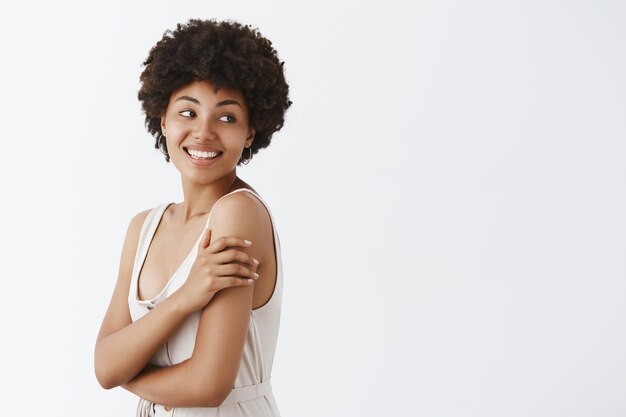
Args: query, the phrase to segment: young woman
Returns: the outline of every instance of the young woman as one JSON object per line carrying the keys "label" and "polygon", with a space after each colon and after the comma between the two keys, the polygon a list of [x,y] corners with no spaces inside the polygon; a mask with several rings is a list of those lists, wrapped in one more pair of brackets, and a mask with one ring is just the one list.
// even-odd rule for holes
{"label": "young woman", "polygon": [[191,20],[166,33],[151,50],[144,64],[139,95],[146,118],[147,129],[156,139],[156,145],[180,172],[184,197],[182,203],[165,203],[136,215],[130,222],[122,251],[118,280],[100,330],[95,348],[95,373],[100,384],[107,389],[120,386],[140,396],[137,416],[280,416],[269,384],[279,324],[282,287],[282,269],[278,234],[269,208],[253,188],[237,176],[236,167],[270,144],[273,133],[282,128],[286,111],[291,104],[281,62],[271,43],[256,30],[233,21]]}

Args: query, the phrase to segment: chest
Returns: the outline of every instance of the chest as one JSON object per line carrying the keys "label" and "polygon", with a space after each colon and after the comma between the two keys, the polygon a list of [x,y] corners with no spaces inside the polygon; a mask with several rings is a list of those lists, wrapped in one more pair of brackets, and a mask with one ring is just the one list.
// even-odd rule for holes
{"label": "chest", "polygon": [[173,276],[180,272],[183,267],[193,263],[197,250],[197,245],[204,226],[203,221],[195,222],[184,229],[177,229],[161,221],[148,247],[147,253],[138,274],[137,291],[139,300],[146,300],[151,299],[160,294]]}
{"label": "chest", "polygon": [[[201,236],[208,218],[204,216],[183,228],[173,225],[165,219],[161,219],[149,244],[143,263],[139,265],[139,270],[137,274],[137,299],[142,300],[150,300],[161,294],[168,284],[179,286],[185,281],[196,258]],[[277,270],[277,262],[272,225],[269,220],[258,226],[262,239],[256,244],[261,248],[260,263],[256,272],[260,274],[260,279],[254,284],[253,309],[263,306],[270,298],[275,287]]]}

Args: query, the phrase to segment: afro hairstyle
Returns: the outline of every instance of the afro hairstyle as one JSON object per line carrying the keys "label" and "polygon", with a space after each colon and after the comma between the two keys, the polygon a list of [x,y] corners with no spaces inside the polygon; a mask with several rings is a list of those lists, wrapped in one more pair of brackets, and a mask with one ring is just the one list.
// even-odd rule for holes
{"label": "afro hairstyle", "polygon": [[[271,41],[262,36],[256,28],[230,20],[225,21],[191,19],[185,24],[178,23],[175,31],[166,30],[162,38],[153,46],[143,64],[144,68],[140,76],[141,85],[138,95],[145,117],[145,125],[148,131],[155,139],[155,147],[165,155],[166,163],[170,160],[165,139],[162,135],[160,124],[161,116],[165,114],[171,93],[194,81],[209,81],[219,88],[224,87],[241,91],[246,100],[249,111],[249,125],[257,131],[249,151],[253,156],[259,149],[268,147],[273,134],[282,128],[286,111],[292,104],[288,96],[289,88],[284,75],[284,62],[280,61]],[[242,156],[237,165],[242,164]]]}

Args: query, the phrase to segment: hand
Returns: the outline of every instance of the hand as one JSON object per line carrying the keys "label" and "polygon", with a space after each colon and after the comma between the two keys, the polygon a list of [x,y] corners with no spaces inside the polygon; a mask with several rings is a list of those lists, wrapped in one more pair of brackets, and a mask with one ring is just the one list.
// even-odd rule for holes
{"label": "hand", "polygon": [[[212,230],[205,228],[202,238],[198,248],[197,256],[186,281],[175,293],[181,300],[182,308],[189,314],[201,309],[210,302],[213,297],[219,290],[230,287],[252,285],[258,277],[256,271],[258,264],[255,258],[245,252],[233,247],[248,247],[252,244],[243,239],[234,237],[221,237],[209,245]],[[240,262],[247,265],[242,265],[235,262]]]}

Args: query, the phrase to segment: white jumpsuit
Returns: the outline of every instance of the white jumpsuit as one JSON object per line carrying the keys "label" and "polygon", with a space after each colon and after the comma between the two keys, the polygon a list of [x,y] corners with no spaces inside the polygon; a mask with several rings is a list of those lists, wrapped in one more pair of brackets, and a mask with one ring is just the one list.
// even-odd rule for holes
{"label": "white jumpsuit", "polygon": [[[219,416],[224,417],[280,417],[279,412],[273,396],[270,379],[279,326],[282,294],[282,267],[280,243],[275,223],[269,208],[259,195],[246,188],[240,188],[228,194],[245,191],[250,193],[260,200],[268,211],[272,224],[276,262],[276,284],[270,300],[263,306],[251,311],[247,334],[239,369],[232,392],[219,407],[174,407],[168,410],[163,406],[140,398],[136,413],[137,417],[160,416],[197,417]],[[179,288],[185,281],[196,258],[200,237],[184,261],[159,294],[149,300],[139,300],[137,287],[138,275],[146,257],[148,249],[163,214],[168,206],[174,203],[165,203],[152,209],[143,224],[136,253],[128,299],[132,321],[138,320]],[[175,331],[150,361],[151,364],[162,367],[178,364],[192,356],[201,312],[197,311],[187,317],[179,329]],[[212,210],[207,219],[208,226]]]}

